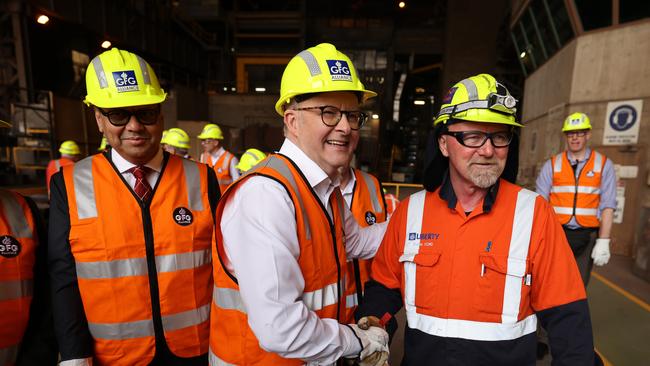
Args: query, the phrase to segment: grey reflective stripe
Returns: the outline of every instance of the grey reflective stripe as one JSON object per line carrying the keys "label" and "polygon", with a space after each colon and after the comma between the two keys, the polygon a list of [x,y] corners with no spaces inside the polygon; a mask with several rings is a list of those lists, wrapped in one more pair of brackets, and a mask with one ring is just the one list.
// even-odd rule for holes
{"label": "grey reflective stripe", "polygon": [[488,101],[484,100],[476,100],[462,103],[452,106],[446,107],[440,110],[439,115],[445,114],[458,113],[471,109],[488,109],[489,107]]}
{"label": "grey reflective stripe", "polygon": [[166,331],[172,331],[198,325],[204,323],[209,319],[210,309],[210,304],[208,303],[198,308],[170,315],[162,316],[163,329]]}
{"label": "grey reflective stripe", "polygon": [[342,285],[336,282],[327,285],[323,288],[308,292],[304,292],[302,295],[302,301],[309,309],[313,311],[317,311],[322,309],[328,306],[333,305],[338,303],[339,296],[337,293],[337,289],[343,289],[346,287],[343,284],[346,282],[344,280]]}
{"label": "grey reflective stripe", "polygon": [[361,174],[363,177],[369,192],[371,198],[373,209],[375,212],[379,213],[383,212],[383,208],[379,200],[379,192],[377,192],[373,177],[371,175],[361,171]]}
{"label": "grey reflective stripe", "polygon": [[59,171],[61,167],[60,161],[61,160],[57,159],[53,162],[55,162],[55,167],[57,173]]}
{"label": "grey reflective stripe", "polygon": [[[570,185],[572,186],[552,186],[551,191],[553,193],[576,193],[576,186]],[[600,194],[600,190],[598,187],[584,186],[577,186],[577,193],[592,194]]]}
{"label": "grey reflective stripe", "polygon": [[555,156],[553,169],[554,173],[558,173],[561,172],[562,168],[563,153],[560,153]]}
{"label": "grey reflective stripe", "polygon": [[0,301],[20,299],[26,297],[33,295],[33,279],[24,279],[22,280],[18,280],[0,281]]}
{"label": "grey reflective stripe", "polygon": [[151,84],[150,74],[149,74],[146,61],[139,56],[136,55],[137,58],[143,75],[143,80],[144,84]]}
{"label": "grey reflective stripe", "polygon": [[183,167],[185,173],[185,177],[187,189],[188,199],[188,208],[192,211],[201,211],[204,209],[203,205],[201,187],[199,167],[195,162],[186,159],[182,159]]}
{"label": "grey reflective stripe", "polygon": [[234,181],[233,180],[229,178],[227,179],[218,179],[218,183],[221,185],[225,185],[230,184]]}
{"label": "grey reflective stripe", "polygon": [[602,169],[603,161],[603,155],[602,155],[594,150],[594,165],[593,172],[597,173],[601,173]]}
{"label": "grey reflective stripe", "polygon": [[[85,279],[97,279],[118,278],[132,276],[144,276],[148,274],[146,258],[129,258],[109,261],[83,262],[76,262],[77,277]],[[171,272],[188,269],[197,268],[211,263],[211,254],[210,249],[206,249],[193,252],[156,256],[155,259],[157,271],[159,273]]]}
{"label": "grey reflective stripe", "polygon": [[14,194],[8,191],[0,190],[0,203],[4,209],[4,216],[10,230],[10,234],[18,238],[32,238],[33,234],[22,207]]}
{"label": "grey reflective stripe", "polygon": [[216,285],[213,289],[213,300],[216,306],[223,309],[230,310],[236,310],[246,314],[246,310],[243,304],[239,291],[235,289],[216,287]]}
{"label": "grey reflective stripe", "polygon": [[0,365],[7,365],[15,363],[15,362],[17,358],[18,349],[18,345],[13,345],[6,348],[0,348]]}
{"label": "grey reflective stripe", "polygon": [[322,72],[319,65],[317,60],[313,54],[309,51],[308,50],[304,50],[297,55],[298,57],[302,58],[309,70],[312,77],[322,74]]}
{"label": "grey reflective stripe", "polygon": [[[579,208],[575,208],[575,215],[592,216],[597,216],[598,210],[599,209]],[[554,206],[553,208],[556,214],[573,215],[574,215],[574,208],[570,207]]]}
{"label": "grey reflective stripe", "polygon": [[[284,177],[284,178],[288,180],[296,194],[300,207],[306,218],[308,217],[308,212],[306,211],[304,203],[295,180],[289,168],[284,161],[276,157],[272,156],[267,159],[266,166],[275,170]],[[311,231],[308,219],[304,220],[306,233],[306,239],[311,241]],[[261,164],[257,164],[262,168]]]}
{"label": "grey reflective stripe", "polygon": [[209,365],[212,366],[236,366],[238,365],[228,363],[224,361],[214,354],[211,348],[209,350]]}
{"label": "grey reflective stripe", "polygon": [[144,337],[153,336],[154,332],[153,321],[149,319],[139,321],[116,323],[96,323],[88,322],[88,326],[91,334],[94,338],[113,340],[120,340]]}
{"label": "grey reflective stripe", "polygon": [[94,67],[95,73],[99,83],[100,88],[106,88],[108,87],[108,83],[103,66],[103,65],[99,56],[96,56],[92,61],[92,63]]}
{"label": "grey reflective stripe", "polygon": [[222,162],[222,167],[221,165],[222,170],[230,172],[229,171],[229,164],[231,160],[232,162],[232,157],[228,155],[226,154],[228,153],[223,153],[225,154],[223,164]]}
{"label": "grey reflective stripe", "polygon": [[473,80],[469,79],[465,79],[460,82],[465,86],[468,94],[468,101],[474,101],[478,100],[478,93],[476,85]]}
{"label": "grey reflective stripe", "polygon": [[92,156],[84,159],[76,163],[73,168],[73,179],[78,219],[92,218],[97,217],[97,211],[95,199],[94,184],[92,173]]}
{"label": "grey reflective stripe", "polygon": [[347,297],[346,298],[346,308],[354,308],[354,307],[358,306],[358,298],[356,293],[345,296]]}

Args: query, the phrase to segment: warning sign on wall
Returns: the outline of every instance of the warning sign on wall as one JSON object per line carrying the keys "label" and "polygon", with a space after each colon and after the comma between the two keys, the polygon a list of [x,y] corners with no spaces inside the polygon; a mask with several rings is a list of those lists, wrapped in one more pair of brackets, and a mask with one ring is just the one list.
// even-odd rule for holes
{"label": "warning sign on wall", "polygon": [[632,100],[628,101],[609,102],[607,106],[606,120],[604,126],[603,145],[623,145],[636,144],[638,140],[639,127],[641,119],[641,113],[643,104],[643,100]]}

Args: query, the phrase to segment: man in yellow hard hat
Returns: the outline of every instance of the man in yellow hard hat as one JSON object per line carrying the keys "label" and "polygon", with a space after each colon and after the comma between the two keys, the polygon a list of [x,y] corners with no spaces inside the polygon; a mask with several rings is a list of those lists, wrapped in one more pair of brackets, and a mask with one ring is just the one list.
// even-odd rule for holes
{"label": "man in yellow hard hat", "polygon": [[167,133],[164,137],[165,142],[165,146],[163,146],[163,149],[171,154],[177,155],[187,159],[191,158],[189,154],[190,144],[190,139],[188,134],[183,130],[179,128],[172,128],[168,130],[167,129]]}
{"label": "man in yellow hard hat", "polygon": [[221,142],[224,138],[221,128],[215,124],[208,123],[204,127],[201,133],[197,137],[201,140],[201,144],[204,150],[200,158],[200,162],[207,164],[215,170],[219,183],[222,194],[228,186],[240,177],[240,174],[236,167],[238,160],[236,156],[223,148]]}
{"label": "man in yellow hard hat", "polygon": [[592,265],[602,266],[608,263],[610,256],[609,248],[614,211],[616,207],[616,176],[612,161],[600,153],[588,147],[592,127],[589,118],[586,114],[578,112],[570,115],[565,119],[562,130],[566,140],[566,151],[558,154],[545,162],[536,181],[536,191],[550,201],[565,232],[579,268],[585,288],[589,281]]}
{"label": "man in yellow hard hat", "polygon": [[167,97],[151,67],[140,55],[114,48],[93,58],[86,72],[86,103],[93,109],[99,131],[106,137],[112,148],[104,153],[91,156],[63,169],[52,178],[49,236],[49,260],[52,283],[54,317],[62,365],[181,365],[207,365],[209,313],[212,291],[211,266],[211,244],[213,240],[213,213],[220,193],[214,172],[204,165],[165,152],[160,148],[163,126],[161,105]]}
{"label": "man in yellow hard hat", "polygon": [[242,175],[248,171],[260,162],[265,159],[267,155],[263,152],[259,150],[254,148],[250,148],[245,151],[240,158],[238,163],[236,167]]}
{"label": "man in yellow hard hat", "polygon": [[388,334],[376,326],[365,330],[355,324],[340,324],[347,299],[342,295],[345,283],[347,258],[368,258],[373,256],[386,225],[380,223],[361,230],[341,197],[339,169],[348,162],[353,150],[351,132],[361,128],[367,117],[360,109],[360,103],[377,94],[364,88],[350,59],[330,44],[321,44],[302,51],[289,62],[282,77],[281,96],[276,105],[276,111],[283,117],[286,138],[278,154],[272,154],[229,188],[217,210],[216,228],[217,234],[214,267],[215,289],[211,314],[210,365],[275,365],[334,364],[340,358],[360,358],[365,366],[383,366],[388,357]]}
{"label": "man in yellow hard hat", "polygon": [[479,74],[456,83],[444,97],[440,111],[434,123],[435,154],[425,171],[424,190],[411,195],[401,203],[391,218],[385,237],[373,261],[371,281],[366,284],[364,301],[357,310],[357,316],[368,316],[374,325],[385,313],[394,314],[404,305],[407,321],[404,339],[404,358],[401,365],[535,365],[537,319],[548,330],[554,365],[594,365],[594,351],[589,311],[584,287],[574,285],[581,280],[575,261],[551,206],[539,195],[514,184],[517,174],[518,154],[517,133],[521,125],[515,119],[517,101],[502,84],[489,74]]}
{"label": "man in yellow hard hat", "polygon": [[48,196],[50,191],[50,182],[52,175],[59,171],[62,166],[71,165],[73,164],[81,158],[81,152],[79,147],[76,142],[71,140],[67,140],[62,143],[59,148],[60,158],[52,160],[48,163],[46,170],[46,185],[48,192]]}
{"label": "man in yellow hard hat", "polygon": [[99,152],[103,152],[107,151],[110,147],[107,140],[105,136],[102,136],[102,141],[101,139],[100,145],[97,150]]}

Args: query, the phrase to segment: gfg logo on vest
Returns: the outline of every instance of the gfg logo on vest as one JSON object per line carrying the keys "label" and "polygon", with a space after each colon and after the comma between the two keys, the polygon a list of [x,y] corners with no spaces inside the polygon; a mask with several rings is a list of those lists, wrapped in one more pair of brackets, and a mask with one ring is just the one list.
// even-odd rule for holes
{"label": "gfg logo on vest", "polygon": [[408,234],[409,239],[407,240],[435,240],[439,239],[440,234],[438,233],[416,233],[412,232]]}
{"label": "gfg logo on vest", "polygon": [[3,235],[5,236],[0,236],[0,256],[7,258],[11,258],[16,257],[20,253],[21,249],[21,244],[14,237],[7,235]]}
{"label": "gfg logo on vest", "polygon": [[340,60],[326,60],[328,65],[329,71],[332,77],[332,80],[337,81],[352,81],[351,72],[349,67],[346,61]]}
{"label": "gfg logo on vest", "polygon": [[123,92],[138,91],[139,89],[134,70],[125,70],[127,71],[122,71],[112,72],[113,76],[118,93],[119,92]]}
{"label": "gfg logo on vest", "polygon": [[371,211],[367,211],[365,214],[365,220],[368,225],[372,225],[376,223],[377,221],[376,216]]}
{"label": "gfg logo on vest", "polygon": [[173,218],[174,220],[178,225],[185,226],[192,224],[193,220],[193,216],[190,210],[184,207],[179,207],[174,210],[173,214]]}

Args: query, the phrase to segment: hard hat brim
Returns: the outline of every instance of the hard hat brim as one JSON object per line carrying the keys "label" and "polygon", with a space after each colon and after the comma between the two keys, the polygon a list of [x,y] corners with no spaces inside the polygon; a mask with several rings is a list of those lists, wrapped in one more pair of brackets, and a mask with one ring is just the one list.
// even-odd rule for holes
{"label": "hard hat brim", "polygon": [[163,93],[162,95],[158,95],[140,96],[137,98],[114,98],[109,100],[109,101],[102,99],[95,98],[91,96],[86,96],[83,102],[88,105],[92,105],[101,108],[118,108],[133,107],[138,106],[159,104],[163,103],[166,99],[167,93]]}

